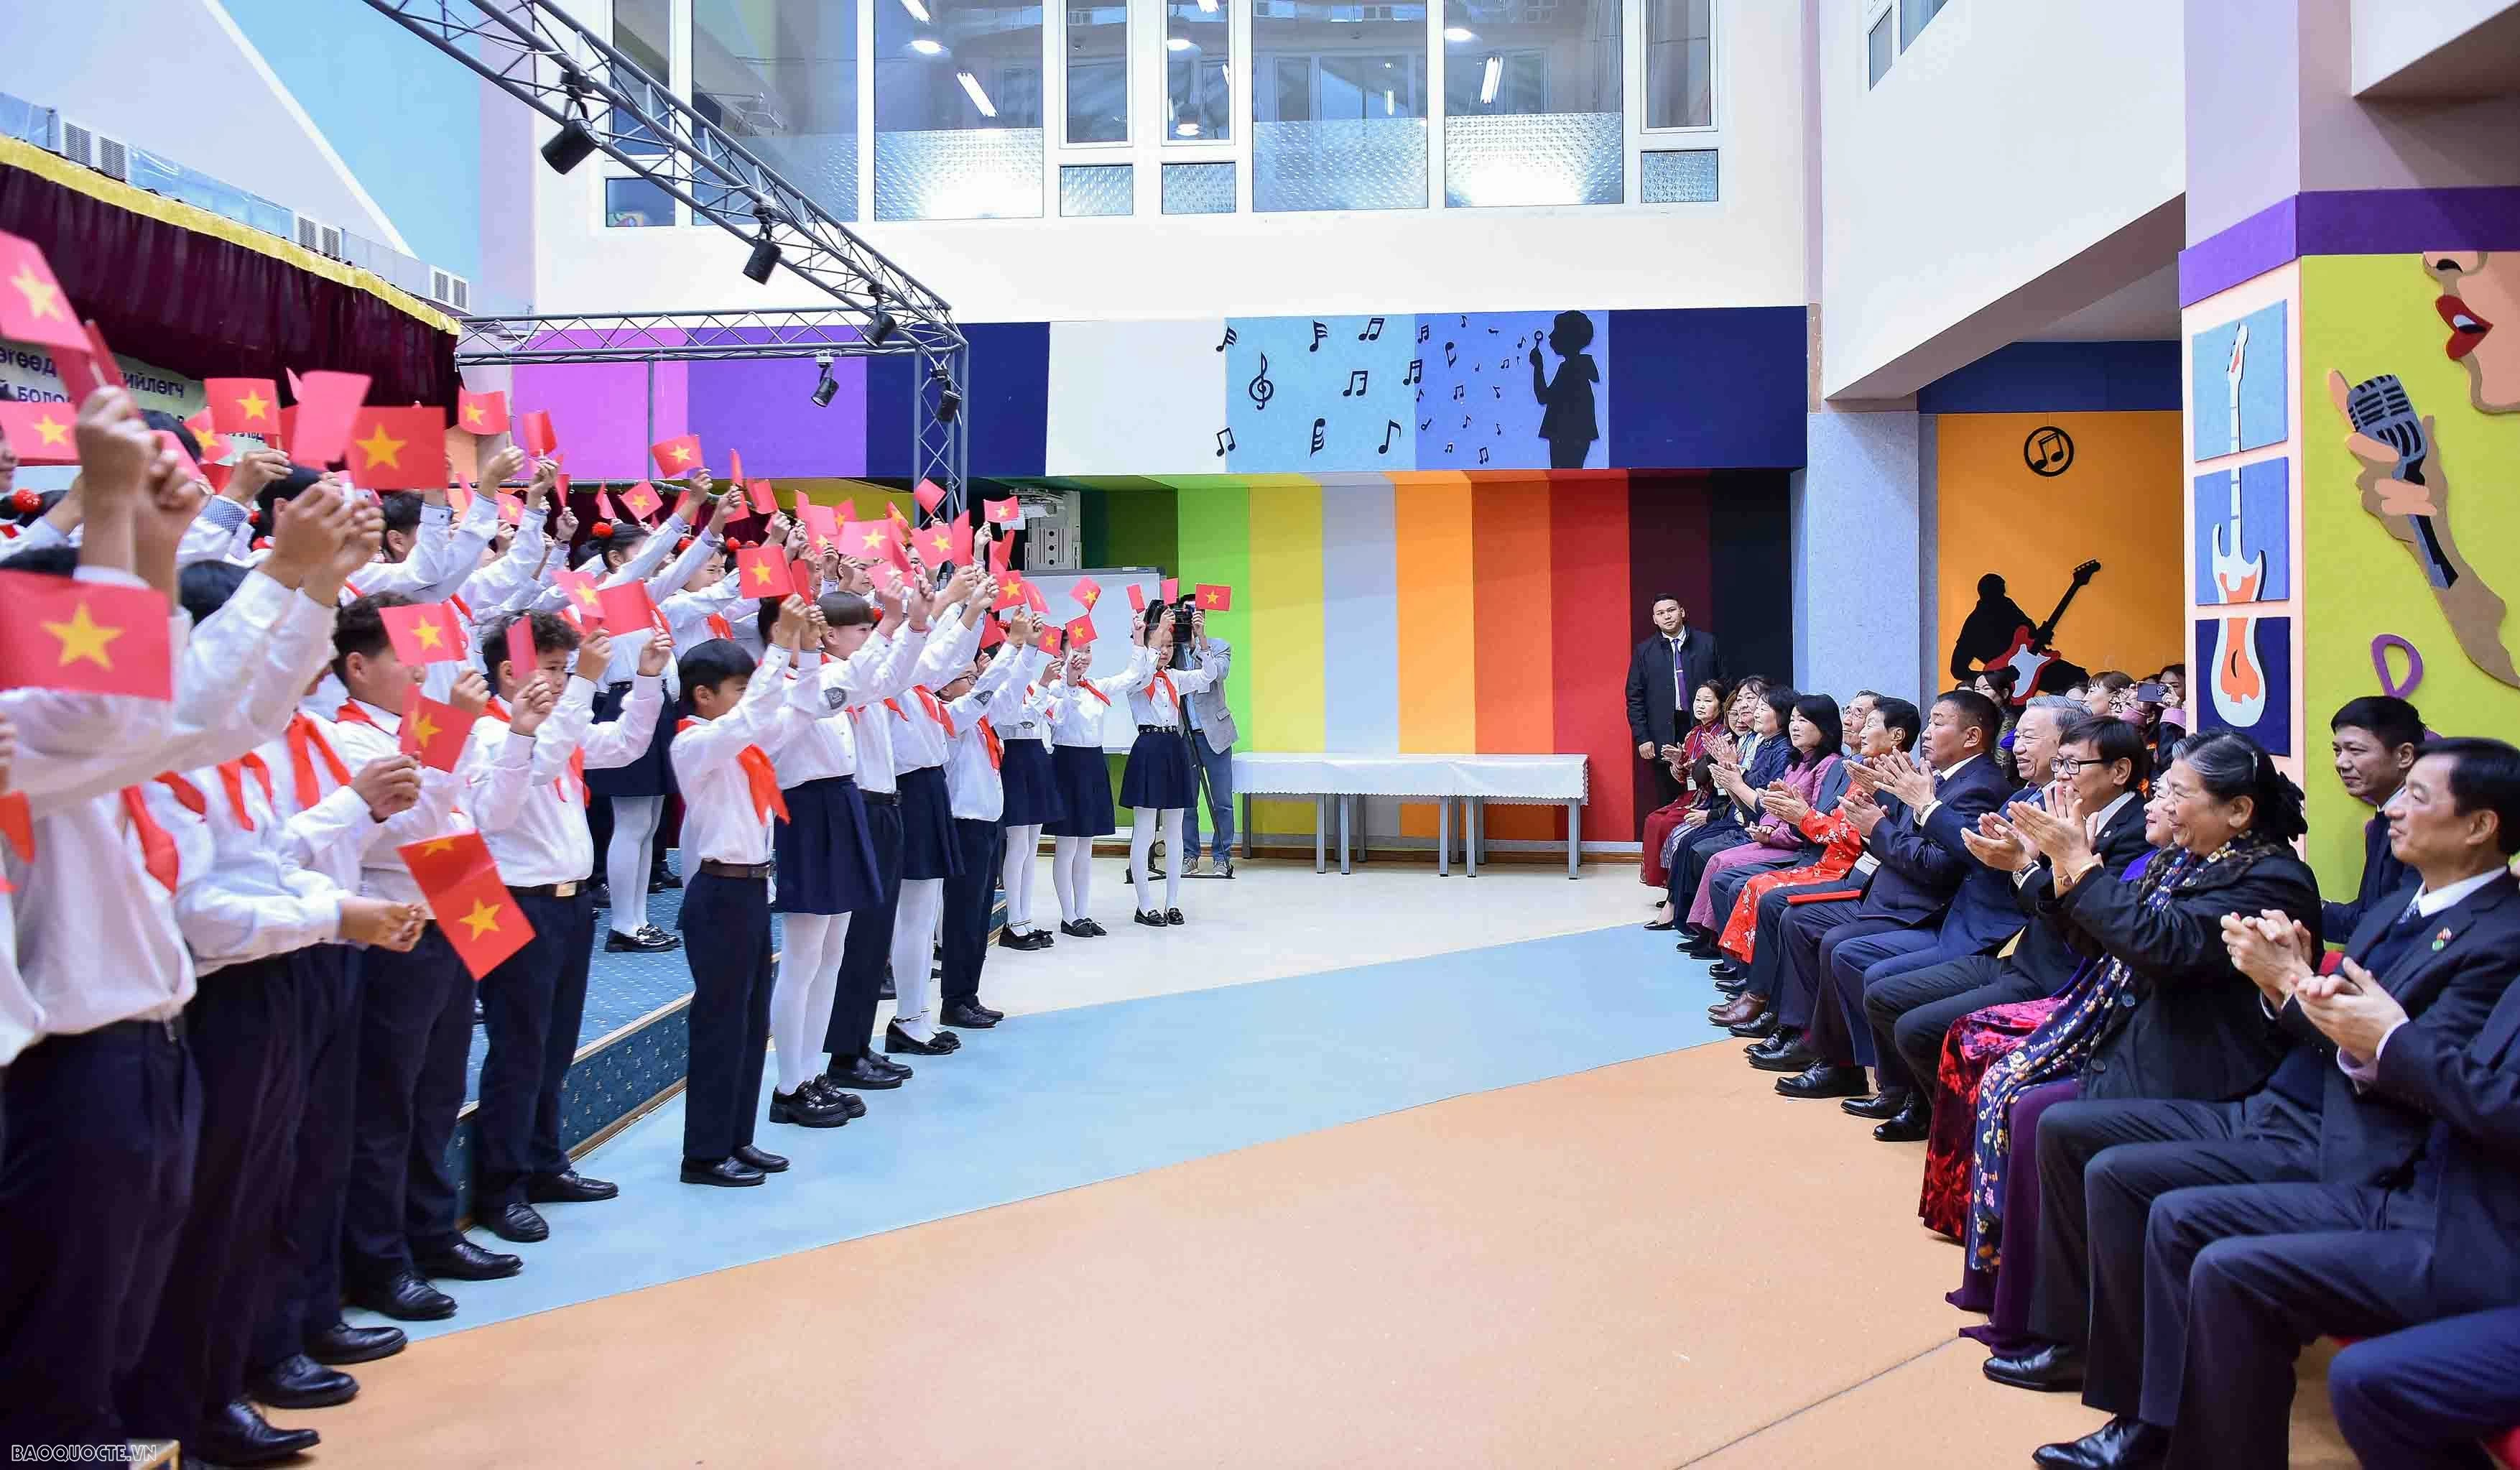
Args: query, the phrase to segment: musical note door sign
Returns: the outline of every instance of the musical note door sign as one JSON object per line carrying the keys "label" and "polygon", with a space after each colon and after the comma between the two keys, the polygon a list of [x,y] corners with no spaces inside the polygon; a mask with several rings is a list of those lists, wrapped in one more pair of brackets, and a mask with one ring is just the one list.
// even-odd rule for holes
{"label": "musical note door sign", "polygon": [[2198,729],[2230,728],[2249,735],[2272,755],[2292,755],[2292,700],[2291,620],[2288,617],[2251,617],[2244,612],[2232,616],[2198,619],[2194,625],[2190,711]]}

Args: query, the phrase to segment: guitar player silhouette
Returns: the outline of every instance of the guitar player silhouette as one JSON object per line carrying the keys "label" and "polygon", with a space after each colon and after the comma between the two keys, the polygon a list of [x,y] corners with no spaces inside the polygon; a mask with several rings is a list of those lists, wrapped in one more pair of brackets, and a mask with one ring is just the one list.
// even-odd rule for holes
{"label": "guitar player silhouette", "polygon": [[2033,695],[2069,688],[2082,670],[2054,656],[2051,646],[2055,628],[2076,594],[2101,568],[2095,559],[2076,567],[2069,586],[2045,622],[2037,622],[2009,597],[2003,576],[1990,572],[1978,580],[1978,602],[1963,622],[1952,648],[1948,671],[1962,686],[1985,667],[2009,666],[2016,670],[2013,700],[2021,704]]}

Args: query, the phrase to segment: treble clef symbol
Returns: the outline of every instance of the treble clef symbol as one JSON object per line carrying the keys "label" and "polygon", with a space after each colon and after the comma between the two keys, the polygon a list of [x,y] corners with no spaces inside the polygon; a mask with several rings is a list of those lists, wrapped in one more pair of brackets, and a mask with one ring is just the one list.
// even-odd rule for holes
{"label": "treble clef symbol", "polygon": [[1263,352],[1259,357],[1260,365],[1259,371],[1249,382],[1246,390],[1255,405],[1255,411],[1264,411],[1275,392],[1274,385],[1268,376],[1268,359]]}

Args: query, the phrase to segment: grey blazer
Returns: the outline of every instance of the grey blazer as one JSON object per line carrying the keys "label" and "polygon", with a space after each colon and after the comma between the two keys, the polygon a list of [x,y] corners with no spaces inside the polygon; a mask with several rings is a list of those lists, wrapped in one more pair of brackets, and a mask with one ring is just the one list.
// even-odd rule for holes
{"label": "grey blazer", "polygon": [[1207,648],[1215,653],[1215,675],[1208,688],[1191,696],[1191,704],[1199,724],[1199,731],[1212,751],[1221,755],[1231,750],[1238,741],[1238,731],[1225,695],[1224,686],[1231,665],[1232,649],[1225,640],[1211,636],[1206,641]]}

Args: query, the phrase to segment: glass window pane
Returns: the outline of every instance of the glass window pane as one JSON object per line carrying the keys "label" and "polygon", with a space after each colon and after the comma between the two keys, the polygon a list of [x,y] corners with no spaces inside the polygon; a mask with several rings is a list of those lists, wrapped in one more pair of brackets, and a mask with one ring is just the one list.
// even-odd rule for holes
{"label": "glass window pane", "polygon": [[1624,130],[1618,0],[1445,0],[1447,200],[1453,206],[1619,203],[1624,197]]}
{"label": "glass window pane", "polygon": [[1231,0],[1166,0],[1167,140],[1224,141],[1231,138]]}
{"label": "glass window pane", "polygon": [[876,5],[876,214],[878,219],[1037,217],[1043,213],[1042,13],[1038,6],[1000,5],[978,0],[869,0]]}
{"label": "glass window pane", "polygon": [[1641,191],[1643,204],[1713,203],[1719,199],[1719,152],[1713,150],[1646,151],[1641,155]]}
{"label": "glass window pane", "polygon": [[1162,211],[1167,214],[1229,213],[1236,211],[1235,163],[1230,161],[1163,163],[1161,176]]}
{"label": "glass window pane", "polygon": [[1948,0],[1900,0],[1901,23],[1899,44],[1903,51],[1940,11]]}
{"label": "glass window pane", "polygon": [[[671,86],[669,35],[669,0],[616,0],[612,7],[612,44],[663,87]],[[663,154],[663,145],[653,142],[644,125],[625,117],[609,123],[627,153]],[[662,111],[659,104],[648,102],[651,112]]]}
{"label": "glass window pane", "polygon": [[1322,4],[1306,0],[1262,0],[1251,22],[1253,59],[1263,83],[1254,89],[1254,207],[1261,210],[1371,209],[1426,206],[1425,9],[1421,3]]}
{"label": "glass window pane", "polygon": [[674,200],[662,187],[645,178],[630,177],[606,179],[605,223],[607,227],[641,227],[671,226],[675,221]]}
{"label": "glass window pane", "polygon": [[1065,11],[1066,70],[1066,141],[1071,144],[1124,142],[1128,139],[1127,103],[1127,20],[1125,4],[1112,3],[1099,6],[1073,5]]}
{"label": "glass window pane", "polygon": [[1876,22],[1868,35],[1868,87],[1877,84],[1890,69],[1894,58],[1893,17],[1886,11]]}
{"label": "glass window pane", "polygon": [[[693,105],[697,111],[735,137],[840,220],[857,218],[857,0],[788,0],[774,7],[747,0],[692,0]],[[704,184],[696,196],[708,202],[711,193]]]}
{"label": "glass window pane", "polygon": [[1647,128],[1707,127],[1713,124],[1711,34],[1711,0],[1646,0]]}
{"label": "glass window pane", "polygon": [[1133,166],[1128,163],[1080,165],[1070,164],[1060,166],[1060,215],[1067,217],[1123,216],[1133,214]]}

